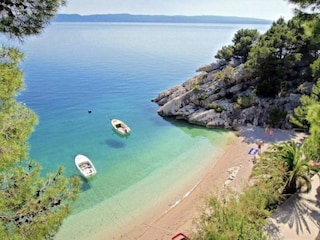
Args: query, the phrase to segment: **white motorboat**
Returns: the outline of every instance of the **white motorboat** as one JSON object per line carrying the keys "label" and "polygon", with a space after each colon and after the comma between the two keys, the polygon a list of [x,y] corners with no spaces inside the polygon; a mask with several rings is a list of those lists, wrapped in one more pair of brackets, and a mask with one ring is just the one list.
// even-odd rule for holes
{"label": "white motorboat", "polygon": [[112,119],[111,122],[112,125],[115,130],[121,134],[124,135],[130,134],[131,130],[127,124],[126,124],[122,121],[118,119]]}
{"label": "white motorboat", "polygon": [[79,154],[75,156],[75,164],[78,169],[82,175],[86,178],[88,178],[94,176],[97,172],[93,164],[90,159],[87,156]]}

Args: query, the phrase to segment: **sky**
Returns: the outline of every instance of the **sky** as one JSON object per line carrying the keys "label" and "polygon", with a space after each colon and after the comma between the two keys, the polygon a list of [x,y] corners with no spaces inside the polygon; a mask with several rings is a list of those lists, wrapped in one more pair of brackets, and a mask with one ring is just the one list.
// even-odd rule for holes
{"label": "sky", "polygon": [[199,15],[236,16],[241,17],[248,17],[272,20],[276,20],[280,17],[284,17],[288,21],[293,15],[294,5],[288,3],[288,0],[67,0],[67,5],[61,8],[59,13],[76,13],[81,15],[100,14],[107,14],[126,13],[135,14],[158,15],[188,15],[190,16]]}

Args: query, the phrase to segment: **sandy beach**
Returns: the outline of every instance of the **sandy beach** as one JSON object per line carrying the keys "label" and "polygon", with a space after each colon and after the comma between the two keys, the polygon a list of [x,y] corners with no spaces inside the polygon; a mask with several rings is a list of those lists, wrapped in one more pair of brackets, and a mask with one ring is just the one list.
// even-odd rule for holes
{"label": "sandy beach", "polygon": [[[247,154],[251,148],[258,148],[258,143],[261,139],[264,143],[260,151],[264,151],[270,143],[284,141],[291,139],[301,140],[306,136],[302,133],[295,133],[294,131],[276,130],[272,130],[271,134],[262,128],[256,127],[245,127],[236,132],[234,138],[230,141],[223,154],[219,158],[215,165],[209,172],[183,200],[173,207],[169,209],[164,213],[155,214],[157,209],[153,212],[142,217],[131,226],[127,226],[116,236],[112,239],[166,240],[168,240],[177,233],[182,232],[187,235],[192,235],[192,232],[195,231],[194,221],[199,215],[201,206],[203,206],[205,198],[213,194],[219,194],[226,186],[240,191],[249,178],[253,167],[253,155]],[[103,232],[93,239],[105,239]]]}

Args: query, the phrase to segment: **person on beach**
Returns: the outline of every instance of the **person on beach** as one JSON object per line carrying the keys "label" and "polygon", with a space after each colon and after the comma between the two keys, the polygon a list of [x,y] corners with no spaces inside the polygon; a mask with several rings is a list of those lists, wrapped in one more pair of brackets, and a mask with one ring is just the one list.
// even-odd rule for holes
{"label": "person on beach", "polygon": [[259,140],[258,145],[257,143],[258,147],[259,153],[261,153],[261,147],[263,146],[264,142],[263,140]]}
{"label": "person on beach", "polygon": [[274,130],[273,129],[270,129],[269,133],[271,138],[272,136],[273,138]]}

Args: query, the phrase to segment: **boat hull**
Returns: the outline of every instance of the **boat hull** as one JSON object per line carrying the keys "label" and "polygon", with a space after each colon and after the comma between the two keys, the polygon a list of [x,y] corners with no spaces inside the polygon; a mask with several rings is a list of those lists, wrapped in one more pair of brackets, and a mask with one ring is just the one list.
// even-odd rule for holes
{"label": "boat hull", "polygon": [[79,154],[75,156],[75,164],[78,170],[79,170],[83,177],[88,178],[93,177],[97,172],[93,164],[90,159],[87,156]]}
{"label": "boat hull", "polygon": [[122,135],[127,135],[131,133],[131,130],[127,124],[126,124],[122,121],[118,119],[112,119],[111,122],[112,125],[115,130]]}

